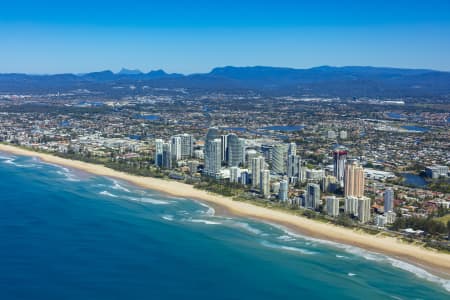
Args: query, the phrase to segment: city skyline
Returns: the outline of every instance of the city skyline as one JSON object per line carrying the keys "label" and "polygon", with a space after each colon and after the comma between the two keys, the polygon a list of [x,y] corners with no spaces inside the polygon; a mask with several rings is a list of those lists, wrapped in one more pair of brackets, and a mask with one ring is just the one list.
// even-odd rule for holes
{"label": "city skyline", "polygon": [[450,62],[446,54],[450,52],[450,4],[445,1],[399,1],[387,4],[380,1],[358,4],[345,1],[338,4],[328,1],[312,4],[305,1],[286,1],[282,3],[232,2],[225,4],[202,1],[187,5],[181,1],[172,1],[164,3],[129,1],[126,6],[99,1],[89,3],[83,0],[75,6],[47,0],[38,4],[27,1],[6,4],[0,15],[0,37],[5,45],[0,52],[1,73],[31,73],[35,74],[80,73],[103,70],[119,71],[122,67],[145,71],[157,69],[186,74],[206,72],[217,66],[233,65],[238,66],[262,65],[299,68],[306,68],[323,65],[344,66],[353,65],[435,69],[445,71],[450,70]]}

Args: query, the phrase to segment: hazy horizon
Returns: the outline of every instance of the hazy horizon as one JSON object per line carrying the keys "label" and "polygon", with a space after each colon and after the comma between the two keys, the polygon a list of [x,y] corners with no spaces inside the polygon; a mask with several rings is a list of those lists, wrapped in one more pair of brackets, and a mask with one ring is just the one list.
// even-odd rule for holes
{"label": "hazy horizon", "polygon": [[318,65],[307,67],[274,66],[268,65],[222,65],[220,66],[214,66],[209,69],[200,72],[182,73],[184,72],[170,71],[162,68],[156,69],[144,69],[136,68],[122,67],[118,69],[112,69],[92,70],[84,72],[74,72],[66,71],[68,72],[49,73],[45,73],[17,72],[0,72],[0,74],[21,74],[41,76],[46,76],[68,74],[78,75],[80,76],[91,73],[104,72],[110,71],[116,74],[120,73],[122,70],[131,71],[139,71],[143,74],[147,73],[161,70],[169,74],[180,74],[184,76],[199,74],[206,74],[212,72],[216,68],[224,68],[228,67],[241,68],[264,67],[273,68],[280,68],[295,69],[299,70],[304,69],[304,70],[322,67],[341,68],[351,67],[372,68],[404,69],[417,70],[425,70],[441,72],[450,72],[450,70],[443,70],[428,68],[420,68],[422,67],[412,68],[391,66],[387,66],[381,65],[382,66],[366,65],[344,65],[340,66],[334,65]]}
{"label": "hazy horizon", "polygon": [[202,0],[191,3],[173,0],[164,2],[130,0],[123,4],[100,0],[96,2],[81,0],[74,4],[47,0],[36,2],[27,0],[5,3],[0,13],[0,38],[4,46],[0,50],[0,73],[58,74],[63,73],[84,73],[100,70],[140,69],[144,71],[162,69],[170,73],[205,73],[217,66],[251,66],[256,65],[307,68],[324,65],[341,66],[364,66],[431,69],[445,71],[450,71],[450,3],[446,1],[408,1],[357,3],[345,0],[338,3],[328,0],[312,3],[308,1],[283,1],[261,3],[257,1],[214,3]]}

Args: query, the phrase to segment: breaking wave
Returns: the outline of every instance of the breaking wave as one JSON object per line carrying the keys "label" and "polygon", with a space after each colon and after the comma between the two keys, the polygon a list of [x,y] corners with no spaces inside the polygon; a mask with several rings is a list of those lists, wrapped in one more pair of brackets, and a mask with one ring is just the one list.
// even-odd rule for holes
{"label": "breaking wave", "polygon": [[315,252],[300,248],[290,246],[286,246],[272,243],[267,241],[262,241],[261,244],[266,247],[270,248],[283,250],[287,251],[296,252],[303,254],[310,255],[316,254]]}

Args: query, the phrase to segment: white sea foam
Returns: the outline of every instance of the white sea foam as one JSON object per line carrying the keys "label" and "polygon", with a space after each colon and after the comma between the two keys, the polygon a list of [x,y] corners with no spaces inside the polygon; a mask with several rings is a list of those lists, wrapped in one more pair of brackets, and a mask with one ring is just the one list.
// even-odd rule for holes
{"label": "white sea foam", "polygon": [[212,216],[216,215],[215,214],[215,212],[214,208],[210,207],[210,206],[199,201],[195,201],[195,202],[204,207],[208,209],[207,210],[206,212],[201,211],[207,215]]}
{"label": "white sea foam", "polygon": [[62,168],[62,170],[56,171],[56,173],[65,177],[65,180],[70,181],[80,181],[80,179],[79,179],[75,176],[74,175],[70,170],[66,168]]}
{"label": "white sea foam", "polygon": [[370,261],[374,261],[382,263],[388,263],[394,267],[409,272],[422,279],[439,284],[446,290],[450,293],[450,280],[445,279],[437,276],[430,273],[424,269],[412,264],[396,259],[390,257],[383,254],[378,253],[370,251],[354,246],[339,243],[310,237],[291,232],[291,231],[283,226],[276,224],[269,224],[284,231],[286,234],[308,240],[314,241],[318,243],[329,245],[336,248],[342,249],[348,253],[358,256]]}
{"label": "white sea foam", "polygon": [[203,219],[190,219],[187,221],[194,223],[202,223],[208,225],[218,225],[222,224],[222,223],[214,221],[207,220]]}
{"label": "white sea foam", "polygon": [[288,235],[282,235],[278,237],[277,238],[277,239],[288,242],[291,241],[295,241],[296,239]]}
{"label": "white sea foam", "polygon": [[450,292],[450,280],[447,280],[434,275],[423,269],[419,267],[390,257],[386,257],[387,261],[393,266],[400,269],[410,272],[414,274],[418,277],[439,284],[445,289],[449,292]]}
{"label": "white sea foam", "polygon": [[231,219],[229,220],[232,220],[231,225],[232,226],[240,228],[245,230],[256,235],[258,235],[262,233],[261,230],[258,229],[253,227],[249,224],[244,222],[234,221]]}
{"label": "white sea foam", "polygon": [[111,180],[113,181],[113,185],[112,187],[113,189],[118,190],[124,191],[130,193],[130,190],[126,188],[119,184],[119,182],[115,180]]}
{"label": "white sea foam", "polygon": [[1,156],[0,154],[0,160],[7,160],[16,159],[16,157],[14,156]]}
{"label": "white sea foam", "polygon": [[315,252],[300,248],[295,247],[287,246],[276,244],[266,241],[262,241],[261,243],[262,245],[270,248],[284,250],[293,252],[297,252],[303,254],[309,255],[316,254]]}
{"label": "white sea foam", "polygon": [[98,193],[101,195],[108,196],[110,197],[117,198],[118,196],[111,193],[105,190],[106,191],[102,191]]}
{"label": "white sea foam", "polygon": [[146,203],[157,205],[166,205],[170,204],[170,202],[162,200],[155,199],[146,197],[126,197],[126,199],[133,201],[141,202]]}
{"label": "white sea foam", "polygon": [[174,216],[172,215],[163,215],[161,218],[168,221],[172,221],[174,220]]}
{"label": "white sea foam", "polygon": [[16,158],[12,157],[8,157],[10,158],[5,158],[7,159],[3,161],[4,163],[13,165],[20,168],[34,168],[39,166],[35,164],[21,164],[16,162]]}

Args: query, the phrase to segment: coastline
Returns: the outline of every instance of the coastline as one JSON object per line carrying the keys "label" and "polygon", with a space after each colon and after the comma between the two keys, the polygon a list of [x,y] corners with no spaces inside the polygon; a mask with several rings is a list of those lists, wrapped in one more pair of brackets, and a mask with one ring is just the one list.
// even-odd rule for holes
{"label": "coastline", "polygon": [[413,264],[441,277],[450,278],[450,255],[415,245],[405,243],[396,238],[383,236],[376,236],[327,223],[323,223],[287,213],[258,206],[244,202],[234,201],[230,198],[196,189],[192,186],[184,183],[148,177],[143,177],[129,174],[110,169],[104,166],[62,158],[48,154],[36,152],[9,145],[0,144],[0,151],[26,156],[37,157],[46,162],[84,171],[95,175],[111,177],[126,181],[132,184],[174,196],[199,200],[220,208],[219,213],[222,211],[228,214],[260,220],[281,225],[292,230],[311,237],[358,247],[367,250],[379,253]]}

